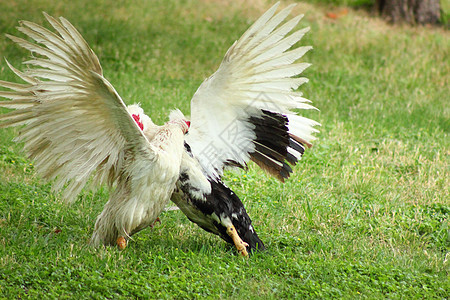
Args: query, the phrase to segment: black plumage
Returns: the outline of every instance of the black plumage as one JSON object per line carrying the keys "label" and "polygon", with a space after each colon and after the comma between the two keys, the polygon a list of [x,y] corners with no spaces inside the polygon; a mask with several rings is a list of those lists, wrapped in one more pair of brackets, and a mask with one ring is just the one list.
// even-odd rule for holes
{"label": "black plumage", "polygon": [[[255,250],[264,250],[265,248],[263,243],[252,226],[252,222],[246,211],[245,207],[237,195],[219,179],[204,178],[200,178],[195,172],[199,166],[197,162],[191,153],[188,144],[185,145],[186,152],[179,179],[177,183],[177,188],[172,196],[172,200],[190,220],[205,230],[219,236],[226,242],[237,245],[228,231],[232,225],[235,229],[238,235],[246,244],[246,251],[251,252]],[[206,183],[205,179],[207,180],[208,189],[204,188]]]}
{"label": "black plumage", "polygon": [[[246,252],[266,249],[255,231],[243,204],[237,195],[218,178],[211,178],[206,175],[196,158],[192,154],[191,148],[185,141],[185,151],[182,162],[177,188],[173,195],[172,200],[190,220],[205,230],[218,235],[227,242],[235,244],[239,251],[245,255],[239,243],[244,244]],[[253,123],[256,137],[253,141],[255,147],[253,152],[249,153],[252,160],[259,166],[282,181],[289,177],[293,171],[290,165],[295,165],[305,150],[305,145],[301,139],[289,133],[288,118],[284,115],[261,109],[261,115],[249,117],[248,122]],[[246,167],[234,161],[228,161],[224,164],[229,166]],[[237,237],[229,232],[231,227],[235,228]]]}
{"label": "black plumage", "polygon": [[262,168],[282,181],[289,177],[292,172],[292,168],[288,164],[295,165],[299,159],[288,150],[298,152],[299,156],[303,155],[305,145],[295,136],[289,133],[288,122],[288,118],[284,115],[265,110],[261,110],[260,116],[256,116],[250,117],[248,121],[256,127],[252,130],[255,132],[256,138],[253,142],[255,146],[255,151],[250,154],[252,160]]}
{"label": "black plumage", "polygon": [[186,149],[181,164],[181,174],[173,200],[190,219],[204,229],[220,236],[225,240],[233,243],[241,254],[246,255],[246,247],[251,248],[257,246],[264,248],[253,228],[241,200],[221,181],[224,169],[231,166],[246,168],[249,159],[282,182],[289,178],[295,166],[301,158],[306,147],[310,147],[317,122],[300,116],[294,109],[313,109],[296,89],[302,84],[308,82],[306,78],[298,77],[309,64],[305,63],[294,63],[304,55],[311,47],[293,47],[308,30],[304,29],[288,34],[300,19],[300,16],[282,25],[281,24],[293,6],[287,7],[275,16],[276,4],[257,21],[227,52],[218,70],[204,81],[194,95],[191,102],[191,118],[192,124],[184,140],[192,146],[192,153]]}

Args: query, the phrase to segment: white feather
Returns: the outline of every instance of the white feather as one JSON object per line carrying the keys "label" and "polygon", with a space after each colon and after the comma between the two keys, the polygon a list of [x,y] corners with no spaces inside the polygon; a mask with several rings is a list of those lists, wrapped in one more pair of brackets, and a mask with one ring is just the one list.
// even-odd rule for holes
{"label": "white feather", "polygon": [[[301,92],[293,92],[302,84],[307,82],[307,78],[296,78],[311,64],[295,62],[313,47],[305,46],[288,50],[302,38],[309,28],[300,29],[289,35],[303,16],[295,17],[281,25],[295,5],[290,5],[276,14],[277,3],[258,19],[227,52],[218,70],[201,84],[193,97],[191,103],[191,127],[186,139],[194,154],[210,178],[219,178],[227,161],[237,162],[243,165],[250,159],[250,155],[255,149],[255,138],[254,127],[249,121],[251,117],[258,117],[263,109],[289,117],[289,132],[308,142],[314,138],[311,134],[317,131],[312,128],[319,123],[303,118],[295,118],[296,114],[292,109],[314,109],[307,99],[301,97]],[[294,157],[300,157],[294,151]]]}
{"label": "white feather", "polygon": [[[54,180],[53,189],[64,189],[64,198],[72,202],[93,175],[93,183],[107,183],[111,189],[111,197],[97,220],[92,240],[93,244],[114,244],[118,236],[129,237],[135,232],[152,224],[170,198],[178,178],[184,141],[185,124],[170,122],[163,126],[156,126],[138,105],[126,106],[114,88],[102,75],[102,69],[97,57],[76,29],[64,17],[57,20],[45,14],[46,18],[57,32],[56,34],[34,23],[23,21],[18,29],[34,41],[30,41],[8,35],[11,40],[39,56],[24,63],[29,67],[24,73],[9,65],[11,70],[28,84],[19,84],[0,81],[0,85],[11,91],[0,91],[0,96],[11,100],[0,102],[0,107],[12,108],[17,110],[0,115],[0,128],[27,124],[16,139],[24,143],[24,149],[30,158],[34,160],[37,172],[45,179]],[[142,123],[142,131],[137,122]]]}

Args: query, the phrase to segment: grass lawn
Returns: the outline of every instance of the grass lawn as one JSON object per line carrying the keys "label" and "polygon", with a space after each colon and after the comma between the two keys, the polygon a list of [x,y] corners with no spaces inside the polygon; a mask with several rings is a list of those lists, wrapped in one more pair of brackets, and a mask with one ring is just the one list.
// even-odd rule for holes
{"label": "grass lawn", "polygon": [[[449,298],[449,273],[450,155],[449,122],[450,33],[442,28],[392,26],[361,11],[351,10],[339,19],[326,19],[327,11],[340,8],[300,3],[294,12],[307,14],[301,24],[312,28],[302,43],[315,46],[304,59],[314,64],[303,74],[311,80],[300,89],[321,111],[305,114],[323,124],[314,146],[295,169],[294,175],[283,185],[252,165],[248,173],[228,172],[225,180],[242,199],[268,251],[245,259],[238,256],[233,248],[189,222],[179,210],[161,214],[162,224],[137,234],[126,250],[121,252],[114,248],[93,249],[87,245],[97,216],[108,197],[107,190],[85,191],[72,206],[60,202],[60,195],[51,192],[51,186],[38,177],[18,144],[11,142],[19,128],[0,130],[0,298],[189,298],[203,297],[218,298],[405,298]],[[4,33],[19,34],[14,27],[22,19],[43,23],[42,11],[67,18],[77,27],[100,58],[105,74],[127,103],[140,102],[148,114],[158,123],[166,121],[169,110],[177,106],[188,115],[190,98],[204,78],[214,72],[228,48],[271,3],[262,0],[242,1],[114,1],[86,0],[80,1],[18,0],[0,2],[0,54],[17,67],[30,55],[4,37]],[[0,79],[17,81],[2,60],[0,64]]]}

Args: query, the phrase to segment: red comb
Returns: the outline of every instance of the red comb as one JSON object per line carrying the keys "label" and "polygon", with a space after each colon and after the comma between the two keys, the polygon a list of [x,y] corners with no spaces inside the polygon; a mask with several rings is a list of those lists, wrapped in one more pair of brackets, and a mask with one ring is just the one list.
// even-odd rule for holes
{"label": "red comb", "polygon": [[144,127],[142,122],[140,120],[140,116],[135,114],[132,115],[132,116],[134,120],[142,131],[143,130],[143,126]]}

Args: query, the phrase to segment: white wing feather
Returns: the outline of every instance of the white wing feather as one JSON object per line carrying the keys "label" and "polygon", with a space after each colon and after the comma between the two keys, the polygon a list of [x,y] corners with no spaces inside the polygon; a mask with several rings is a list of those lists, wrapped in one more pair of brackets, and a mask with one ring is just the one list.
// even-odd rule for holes
{"label": "white wing feather", "polygon": [[284,160],[275,157],[279,151],[272,152],[270,145],[258,145],[255,119],[267,120],[275,116],[279,124],[285,117],[289,135],[297,146],[286,149],[282,156],[288,152],[296,158],[291,163],[300,158],[305,146],[310,146],[309,142],[315,139],[311,134],[318,131],[313,128],[319,123],[299,116],[291,109],[312,109],[310,101],[302,97],[301,92],[293,91],[308,79],[296,77],[310,65],[306,63],[294,63],[313,47],[306,46],[288,50],[300,40],[309,28],[300,29],[287,36],[295,27],[303,16],[298,16],[280,26],[281,22],[288,16],[295,4],[287,7],[274,16],[279,3],[277,3],[255,22],[227,52],[219,68],[212,76],[205,80],[196,92],[191,101],[191,126],[186,139],[196,157],[208,175],[213,178],[218,178],[227,164],[244,165],[250,158],[282,180],[288,176],[275,174],[282,172],[280,168],[284,168],[287,173],[291,172],[290,168],[285,166]]}
{"label": "white wing feather", "polygon": [[18,29],[37,43],[32,42],[13,36],[7,35],[13,41],[37,55],[25,63],[34,67],[28,69],[23,73],[8,64],[13,71],[28,84],[22,84],[0,81],[0,86],[10,89],[10,91],[0,91],[0,96],[11,99],[8,101],[0,101],[0,107],[17,109],[0,116],[0,127],[26,125],[19,134],[18,140],[24,142],[24,148],[29,157],[35,161],[36,169],[45,179],[55,179],[54,190],[66,187],[64,195],[67,200],[73,200],[96,170],[96,180],[113,184],[121,170],[125,154],[131,159],[152,161],[158,149],[154,149],[127,111],[125,104],[109,82],[102,75],[102,70],[97,57],[76,29],[64,18],[57,20],[46,14],[44,15],[58,33],[58,35],[34,23],[23,21]]}

